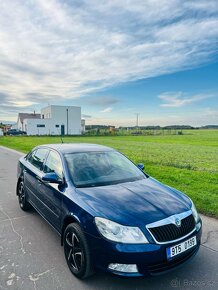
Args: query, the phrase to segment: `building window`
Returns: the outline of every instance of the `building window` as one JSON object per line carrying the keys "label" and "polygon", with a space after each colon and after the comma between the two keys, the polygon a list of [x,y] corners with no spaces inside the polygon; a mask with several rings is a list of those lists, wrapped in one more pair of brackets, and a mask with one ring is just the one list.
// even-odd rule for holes
{"label": "building window", "polygon": [[56,128],[59,128],[59,125],[55,125]]}
{"label": "building window", "polygon": [[43,124],[37,124],[37,128],[44,128],[46,126]]}

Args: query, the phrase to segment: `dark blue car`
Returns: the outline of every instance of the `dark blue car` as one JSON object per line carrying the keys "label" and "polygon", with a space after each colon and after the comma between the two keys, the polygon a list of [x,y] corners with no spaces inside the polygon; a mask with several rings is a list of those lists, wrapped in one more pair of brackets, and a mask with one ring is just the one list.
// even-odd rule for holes
{"label": "dark blue car", "polygon": [[165,272],[182,264],[196,254],[200,245],[202,223],[194,205],[189,197],[175,189],[161,183],[143,172],[143,164],[135,165],[122,154],[108,147],[91,144],[55,144],[35,147],[29,154],[19,160],[18,171],[17,193],[21,210],[28,210],[32,205],[60,235],[67,263],[72,273],[79,278],[84,278],[90,275],[96,270],[102,270],[125,276],[131,276],[154,275]]}

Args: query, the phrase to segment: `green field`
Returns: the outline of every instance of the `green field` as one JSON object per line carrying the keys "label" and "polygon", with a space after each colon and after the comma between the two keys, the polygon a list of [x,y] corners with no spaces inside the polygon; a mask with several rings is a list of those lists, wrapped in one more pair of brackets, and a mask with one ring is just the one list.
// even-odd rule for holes
{"label": "green field", "polygon": [[[218,217],[218,130],[193,130],[189,131],[184,131],[184,135],[147,136],[109,136],[77,137],[63,137],[64,143],[79,143],[77,142],[95,143],[110,146],[120,151],[125,154],[136,163],[143,162],[145,165],[145,171],[155,178],[166,184],[174,187],[184,192],[192,198],[200,212],[213,216]],[[49,143],[60,143],[60,137],[0,137],[0,145],[6,146],[12,148],[25,152],[27,152],[37,145]]]}

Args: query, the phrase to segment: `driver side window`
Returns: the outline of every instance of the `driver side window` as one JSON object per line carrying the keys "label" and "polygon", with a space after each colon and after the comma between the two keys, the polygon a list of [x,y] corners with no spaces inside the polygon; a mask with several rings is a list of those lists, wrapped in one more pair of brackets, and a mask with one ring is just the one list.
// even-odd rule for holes
{"label": "driver side window", "polygon": [[50,151],[45,164],[44,167],[44,172],[46,173],[55,172],[62,180],[63,176],[63,168],[61,159],[58,153],[54,152],[55,151]]}
{"label": "driver side window", "polygon": [[37,149],[27,156],[27,161],[33,165],[35,167],[41,171],[43,167],[43,164],[48,152],[48,150],[44,148],[41,148]]}

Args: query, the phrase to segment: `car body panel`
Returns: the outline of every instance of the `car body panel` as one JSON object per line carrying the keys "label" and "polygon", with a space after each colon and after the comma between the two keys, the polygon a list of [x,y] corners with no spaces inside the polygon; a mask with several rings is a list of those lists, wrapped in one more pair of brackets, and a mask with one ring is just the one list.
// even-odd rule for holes
{"label": "car body panel", "polygon": [[[167,248],[178,244],[178,241],[176,244],[175,242],[164,245],[160,245],[152,243],[146,244],[140,244],[136,245],[134,244],[130,244],[112,243],[104,239],[99,240],[95,237],[89,235],[88,240],[90,241],[96,265],[101,270],[105,271],[109,263],[137,264],[140,269],[141,275],[150,275],[154,274],[149,268],[150,265],[162,264],[167,262],[166,251]],[[196,252],[192,254],[196,254],[200,247],[201,235],[202,234],[201,229],[188,236],[188,238],[195,236],[197,237],[197,241]],[[186,238],[179,241],[182,242],[188,239]],[[160,269],[160,273],[165,272]],[[178,258],[182,258],[178,254]],[[170,260],[173,261],[174,259]],[[135,276],[141,276],[140,275]]]}
{"label": "car body panel", "polygon": [[31,201],[35,207],[39,207],[40,209],[40,202],[38,198],[37,197],[38,187],[38,183],[37,176],[41,175],[40,171],[36,168],[35,168],[26,162],[27,163],[23,163],[24,167],[23,170],[23,178],[25,186],[25,189],[27,193],[28,199],[31,200]]}
{"label": "car body panel", "polygon": [[65,188],[57,184],[46,183],[41,181],[38,181],[38,191],[37,193],[39,198],[41,202],[41,206],[43,206],[43,211],[45,216],[55,228],[59,231],[60,231],[61,227],[62,207],[62,196],[65,190]]}
{"label": "car body panel", "polygon": [[107,218],[122,224],[126,225],[126,221],[128,220],[128,225],[133,226],[140,226],[154,222],[165,218],[174,214],[183,212],[189,210],[191,206],[189,199],[184,195],[176,193],[171,189],[152,178],[147,178],[147,179],[115,185],[91,188],[77,188],[76,190],[81,199],[94,211],[96,216],[106,217]]}

